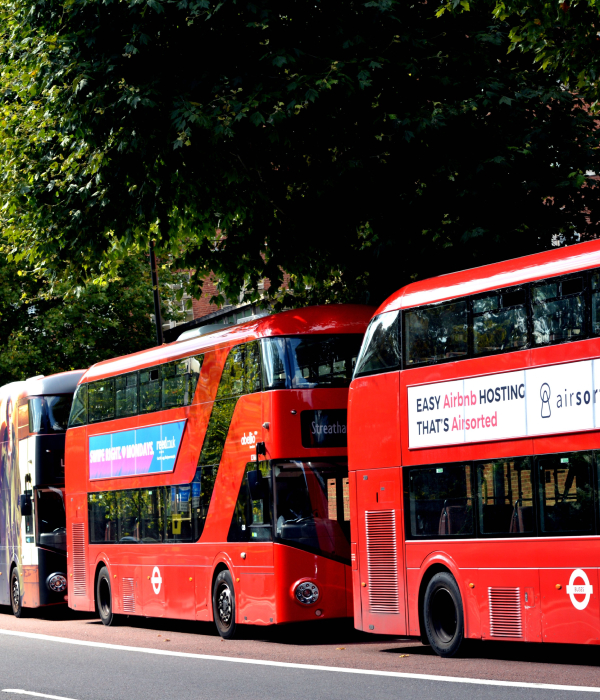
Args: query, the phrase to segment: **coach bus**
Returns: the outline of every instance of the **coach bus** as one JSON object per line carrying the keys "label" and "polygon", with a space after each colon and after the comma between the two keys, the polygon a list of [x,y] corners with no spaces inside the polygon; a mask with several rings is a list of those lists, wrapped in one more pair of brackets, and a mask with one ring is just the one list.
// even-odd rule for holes
{"label": "coach bus", "polygon": [[65,434],[74,391],[84,371],[73,371],[46,377],[38,377],[5,385],[0,390],[0,604],[10,605],[14,616],[21,617],[25,609],[64,602],[67,587],[66,566],[66,519],[63,493]]}
{"label": "coach bus", "polygon": [[349,394],[349,448],[355,624],[360,630],[420,637],[441,656],[456,655],[464,639],[492,639],[537,642],[600,643],[600,499],[598,490],[600,459],[600,241],[593,241],[410,284],[393,295],[378,309],[366,334]]}
{"label": "coach bus", "polygon": [[82,378],[73,402],[66,442],[66,481],[69,606],[79,611],[97,611],[106,626],[125,615],[214,621],[221,637],[232,638],[239,624],[263,625],[352,616],[346,424],[348,389],[363,336],[374,308],[339,304],[284,312],[93,365]]}

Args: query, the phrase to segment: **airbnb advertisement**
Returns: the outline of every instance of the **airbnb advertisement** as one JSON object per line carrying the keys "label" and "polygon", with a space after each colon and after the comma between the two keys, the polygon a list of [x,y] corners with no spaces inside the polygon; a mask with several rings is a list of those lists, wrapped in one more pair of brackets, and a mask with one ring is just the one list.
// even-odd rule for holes
{"label": "airbnb advertisement", "polygon": [[578,431],[594,429],[600,426],[600,417],[595,408],[600,398],[600,360],[588,360],[579,362],[521,370],[512,372],[418,386],[408,387],[409,435],[409,449]]}
{"label": "airbnb advertisement", "polygon": [[89,437],[89,469],[90,479],[101,479],[173,471],[185,426],[185,420],[165,424]]}

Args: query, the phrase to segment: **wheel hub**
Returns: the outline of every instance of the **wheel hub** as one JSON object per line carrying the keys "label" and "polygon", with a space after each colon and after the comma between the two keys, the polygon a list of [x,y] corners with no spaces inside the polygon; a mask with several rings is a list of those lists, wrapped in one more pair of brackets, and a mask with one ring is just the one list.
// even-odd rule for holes
{"label": "wheel hub", "polygon": [[13,609],[16,610],[18,609],[20,602],[20,594],[18,578],[14,576],[13,580],[12,591],[12,597]]}
{"label": "wheel hub", "polygon": [[217,604],[219,618],[222,624],[227,627],[230,624],[232,615],[231,594],[229,587],[227,585],[223,585],[219,592]]}

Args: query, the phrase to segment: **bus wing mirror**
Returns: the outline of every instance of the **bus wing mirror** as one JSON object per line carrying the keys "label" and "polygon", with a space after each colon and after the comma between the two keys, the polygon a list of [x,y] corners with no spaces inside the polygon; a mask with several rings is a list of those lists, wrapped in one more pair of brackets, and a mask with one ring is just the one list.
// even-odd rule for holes
{"label": "bus wing mirror", "polygon": [[32,507],[31,496],[27,494],[21,494],[20,497],[20,507],[22,516],[32,516]]}

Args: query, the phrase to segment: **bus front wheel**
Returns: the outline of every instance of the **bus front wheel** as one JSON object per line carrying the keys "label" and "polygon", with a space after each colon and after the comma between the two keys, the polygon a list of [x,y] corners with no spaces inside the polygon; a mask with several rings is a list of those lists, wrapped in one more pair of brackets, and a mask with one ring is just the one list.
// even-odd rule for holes
{"label": "bus front wheel", "polygon": [[236,631],[235,612],[235,595],[231,573],[227,570],[223,570],[216,577],[213,589],[213,613],[216,626],[221,637],[225,639],[230,639],[234,637]]}
{"label": "bus front wheel", "polygon": [[432,577],[425,592],[423,613],[426,636],[432,648],[441,657],[451,657],[456,655],[463,642],[464,636],[464,620],[462,600],[458,586],[453,576],[446,572],[440,572]]}
{"label": "bus front wheel", "polygon": [[115,625],[117,621],[117,616],[113,613],[112,606],[112,596],[110,575],[107,567],[102,567],[99,573],[96,586],[96,597],[98,612],[102,623],[107,626]]}
{"label": "bus front wheel", "polygon": [[10,587],[11,597],[10,595],[12,612],[15,617],[19,618],[23,616],[22,595],[21,595],[18,569],[14,567],[11,574]]}

